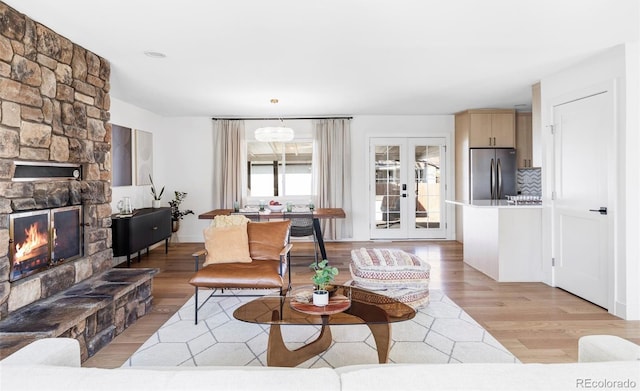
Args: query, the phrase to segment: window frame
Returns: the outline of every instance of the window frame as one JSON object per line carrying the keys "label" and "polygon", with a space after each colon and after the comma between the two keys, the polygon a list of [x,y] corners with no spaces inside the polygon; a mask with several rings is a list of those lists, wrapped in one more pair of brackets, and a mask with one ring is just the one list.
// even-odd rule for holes
{"label": "window frame", "polygon": [[[263,142],[252,139],[245,140],[244,147],[244,159],[245,166],[243,178],[243,204],[248,205],[256,205],[263,201],[276,200],[282,202],[291,202],[295,204],[306,204],[313,201],[315,197],[314,193],[317,173],[316,168],[316,141],[312,138],[299,138],[285,142],[277,142],[284,144],[290,144],[311,143],[311,184],[310,188],[311,194],[306,195],[288,195],[266,196],[251,196],[248,194],[251,175],[250,167],[251,163],[248,152],[250,143],[261,143]],[[284,169],[284,173],[279,173],[275,176],[274,187],[279,185],[279,180],[278,175],[286,175],[286,168],[287,164],[286,155],[286,148],[283,148],[281,158],[278,162],[278,166],[283,163]],[[286,182],[284,182],[284,187],[286,190]],[[274,166],[273,162],[274,160],[270,166]]]}

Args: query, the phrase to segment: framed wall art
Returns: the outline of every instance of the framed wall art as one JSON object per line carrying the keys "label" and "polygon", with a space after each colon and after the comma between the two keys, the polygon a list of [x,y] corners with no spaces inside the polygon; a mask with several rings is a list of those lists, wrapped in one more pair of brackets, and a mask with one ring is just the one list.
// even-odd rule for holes
{"label": "framed wall art", "polygon": [[132,177],[132,129],[130,128],[112,124],[112,186],[130,186],[133,184]]}
{"label": "framed wall art", "polygon": [[152,133],[140,130],[136,130],[136,185],[151,185],[150,176],[153,172],[153,137]]}

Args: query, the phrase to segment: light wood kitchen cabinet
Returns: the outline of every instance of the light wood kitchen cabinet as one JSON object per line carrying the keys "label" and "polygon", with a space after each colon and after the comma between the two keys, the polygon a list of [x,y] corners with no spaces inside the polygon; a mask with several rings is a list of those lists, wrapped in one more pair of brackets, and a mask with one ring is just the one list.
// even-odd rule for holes
{"label": "light wood kitchen cabinet", "polygon": [[[455,200],[469,200],[469,149],[475,147],[496,148],[515,148],[516,141],[515,134],[515,109],[474,109],[461,112],[455,114]],[[463,212],[461,206],[456,206],[456,240],[464,243],[463,220]]]}
{"label": "light wood kitchen cabinet", "polygon": [[516,140],[517,166],[519,168],[528,168],[533,167],[532,162],[533,153],[532,144],[532,113],[528,112],[516,113]]}
{"label": "light wood kitchen cabinet", "polygon": [[515,110],[470,110],[466,112],[469,116],[469,147],[485,147],[514,148],[516,143],[515,130]]}

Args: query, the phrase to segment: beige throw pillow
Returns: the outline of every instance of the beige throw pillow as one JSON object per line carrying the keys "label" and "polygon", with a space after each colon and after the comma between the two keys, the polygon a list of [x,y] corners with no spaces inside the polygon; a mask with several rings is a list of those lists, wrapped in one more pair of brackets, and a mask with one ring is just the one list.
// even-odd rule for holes
{"label": "beige throw pillow", "polygon": [[[207,254],[204,264],[204,266],[217,263],[236,263],[234,262],[246,263],[253,262],[250,256],[246,221],[238,220],[233,224],[222,224],[219,226],[213,224],[204,230],[205,247]],[[229,221],[224,222],[229,223]]]}
{"label": "beige throw pillow", "polygon": [[235,215],[220,215],[216,216],[211,223],[212,226],[221,227],[231,226],[238,225],[245,225],[251,221],[250,219],[243,215]]}

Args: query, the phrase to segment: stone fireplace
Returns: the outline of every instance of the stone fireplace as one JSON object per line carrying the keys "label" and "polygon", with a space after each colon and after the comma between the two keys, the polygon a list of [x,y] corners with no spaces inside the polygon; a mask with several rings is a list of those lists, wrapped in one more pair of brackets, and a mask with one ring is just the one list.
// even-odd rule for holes
{"label": "stone fireplace", "polygon": [[[110,66],[107,61],[0,2],[0,126],[0,268],[0,320],[17,309],[60,292],[81,281],[112,268],[110,225],[111,179],[109,105],[109,85]],[[83,222],[82,255],[61,263],[58,267],[45,267],[16,280],[16,267],[11,263],[12,249],[10,226],[21,213],[47,217],[50,232],[53,211],[74,206],[80,207]],[[46,175],[46,179],[34,177],[28,170],[38,166],[47,167],[75,167],[82,171],[82,178],[74,179]],[[51,242],[47,252],[52,256]]]}
{"label": "stone fireplace", "polygon": [[[66,336],[80,340],[83,360],[92,355],[150,309],[152,269],[113,269],[111,230],[111,133],[109,88],[110,66],[107,61],[8,6],[0,0],[0,337],[0,353],[5,354],[34,338]],[[26,239],[34,240],[26,252]]]}

